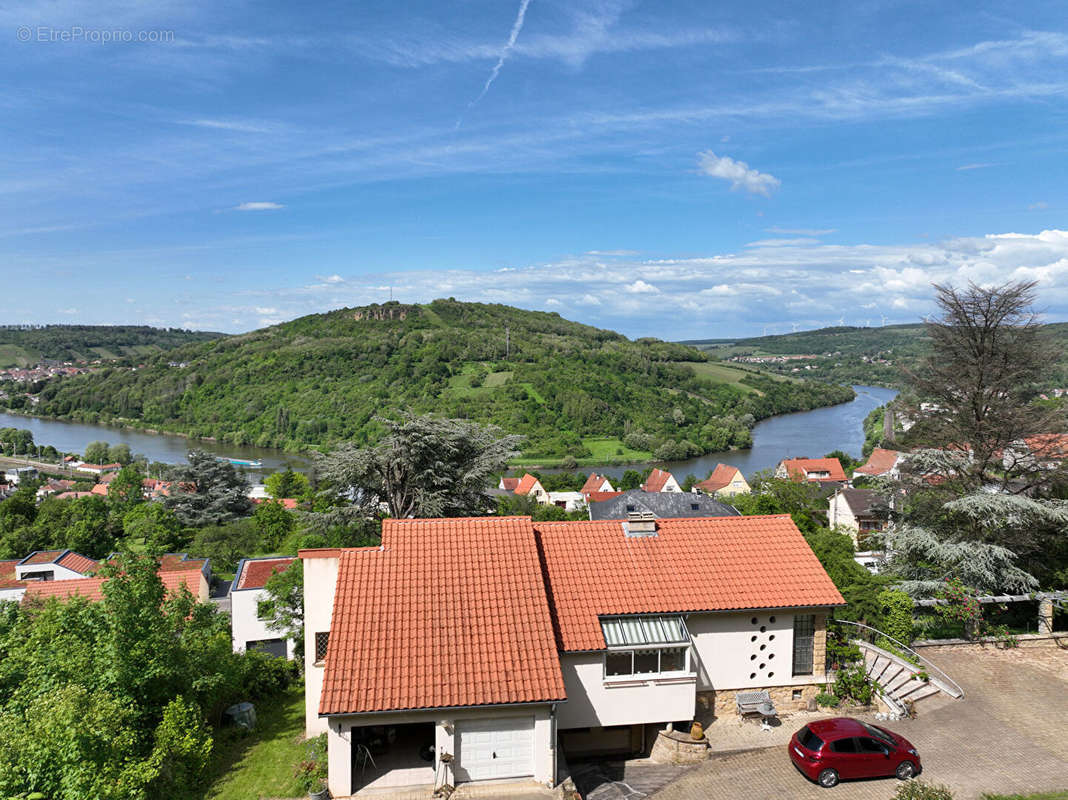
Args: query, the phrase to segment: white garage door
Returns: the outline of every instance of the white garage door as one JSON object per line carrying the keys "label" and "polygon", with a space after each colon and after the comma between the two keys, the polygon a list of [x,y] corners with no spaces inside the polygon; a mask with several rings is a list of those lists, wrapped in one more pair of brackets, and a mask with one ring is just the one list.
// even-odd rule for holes
{"label": "white garage door", "polygon": [[492,780],[532,776],[534,769],[534,721],[532,716],[523,717],[460,721],[457,725],[456,779],[462,781]]}

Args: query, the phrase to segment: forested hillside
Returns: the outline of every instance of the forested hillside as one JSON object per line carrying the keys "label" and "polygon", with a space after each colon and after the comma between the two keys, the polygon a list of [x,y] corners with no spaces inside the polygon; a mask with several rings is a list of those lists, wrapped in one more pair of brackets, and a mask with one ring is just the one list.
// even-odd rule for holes
{"label": "forested hillside", "polygon": [[851,399],[852,389],[806,381],[789,381],[726,367],[709,372],[706,355],[690,347],[651,339],[629,340],[619,334],[564,320],[556,314],[524,311],[506,306],[439,300],[427,305],[386,304],[309,316],[247,334],[188,345],[147,360],[143,369],[113,368],[50,382],[41,393],[37,413],[92,422],[120,422],[240,443],[300,449],[345,440],[368,443],[380,430],[373,417],[402,410],[437,413],[491,423],[527,437],[524,454],[534,458],[578,458],[676,457],[749,444],[753,420]]}
{"label": "forested hillside", "polygon": [[[731,340],[723,339],[695,340],[684,342],[706,352],[713,358],[722,359],[757,357],[814,355],[814,359],[767,363],[762,367],[779,373],[794,375],[799,371],[810,377],[836,382],[869,383],[899,387],[904,385],[902,370],[915,366],[929,350],[930,342],[923,323],[874,327],[835,327],[785,334]],[[1049,385],[1040,388],[1068,387],[1068,323],[1052,323],[1044,326],[1045,333],[1060,343],[1061,359],[1052,365],[1048,375]]]}
{"label": "forested hillside", "polygon": [[140,358],[192,342],[199,342],[219,338],[224,334],[192,331],[174,328],[155,328],[147,326],[46,325],[37,327],[19,326],[0,326],[0,368],[29,366],[45,360],[74,361],[112,360],[128,357]]}

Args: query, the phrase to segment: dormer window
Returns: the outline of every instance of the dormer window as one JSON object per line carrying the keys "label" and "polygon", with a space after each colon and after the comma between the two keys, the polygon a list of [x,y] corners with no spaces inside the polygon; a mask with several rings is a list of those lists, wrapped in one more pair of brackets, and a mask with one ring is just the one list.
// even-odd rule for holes
{"label": "dormer window", "polygon": [[608,649],[604,662],[604,678],[615,679],[633,677],[674,677],[692,674],[689,643],[689,636],[682,615],[653,615],[649,616],[609,617],[601,619],[602,630]]}

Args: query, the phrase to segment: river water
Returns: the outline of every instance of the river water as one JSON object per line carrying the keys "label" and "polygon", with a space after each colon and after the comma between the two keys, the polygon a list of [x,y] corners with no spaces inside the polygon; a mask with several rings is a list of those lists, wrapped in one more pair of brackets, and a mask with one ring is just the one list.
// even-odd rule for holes
{"label": "river water", "polygon": [[[773,417],[758,423],[752,430],[754,445],[751,449],[714,453],[685,461],[669,463],[668,467],[681,481],[688,473],[703,478],[720,462],[736,465],[746,476],[775,466],[781,459],[791,457],[818,457],[833,450],[840,450],[859,458],[864,439],[862,422],[871,410],[890,401],[898,393],[892,389],[854,385],[857,395],[853,401],[835,406]],[[189,448],[196,447],[222,457],[263,461],[262,472],[272,472],[290,466],[296,469],[307,468],[308,460],[299,455],[272,449],[236,446],[198,440],[167,434],[150,434],[121,428],[0,413],[0,427],[30,429],[37,445],[52,445],[62,452],[82,453],[90,442],[100,440],[113,444],[126,443],[135,454],[144,455],[148,460],[169,463],[184,463]],[[614,477],[633,467],[598,467],[598,472]]]}

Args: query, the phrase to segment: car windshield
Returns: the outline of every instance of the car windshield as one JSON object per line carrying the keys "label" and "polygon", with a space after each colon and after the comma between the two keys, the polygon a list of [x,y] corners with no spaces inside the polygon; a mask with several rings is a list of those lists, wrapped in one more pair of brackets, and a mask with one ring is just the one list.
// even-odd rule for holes
{"label": "car windshield", "polygon": [[800,733],[798,737],[799,742],[806,748],[812,751],[818,751],[823,745],[823,740],[815,734],[806,726]]}
{"label": "car windshield", "polygon": [[894,746],[894,740],[892,735],[887,731],[875,726],[862,722],[861,724],[870,735],[882,741],[891,746]]}

